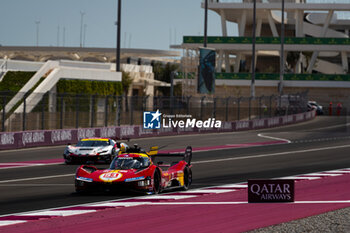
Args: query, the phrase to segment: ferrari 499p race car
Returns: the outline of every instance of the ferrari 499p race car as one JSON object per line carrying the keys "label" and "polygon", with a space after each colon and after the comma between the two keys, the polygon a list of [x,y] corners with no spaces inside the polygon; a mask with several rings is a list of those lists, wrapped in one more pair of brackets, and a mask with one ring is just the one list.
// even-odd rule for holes
{"label": "ferrari 499p race car", "polygon": [[75,146],[69,145],[66,148],[63,154],[64,159],[66,164],[90,162],[96,162],[103,161],[109,164],[112,160],[119,152],[121,147],[128,148],[127,144],[123,143],[116,143],[113,139],[107,138],[84,138],[79,141]]}
{"label": "ferrari 499p race car", "polygon": [[187,147],[184,153],[166,153],[162,154],[158,153],[158,147],[152,147],[150,151],[146,152],[135,145],[135,148],[127,148],[124,154],[122,151],[111,163],[109,169],[103,169],[99,170],[95,166],[85,165],[80,166],[77,170],[75,178],[75,188],[77,192],[84,192],[102,190],[128,190],[152,194],[156,194],[167,189],[177,188],[187,190],[192,182],[191,160],[192,156],[192,147]]}

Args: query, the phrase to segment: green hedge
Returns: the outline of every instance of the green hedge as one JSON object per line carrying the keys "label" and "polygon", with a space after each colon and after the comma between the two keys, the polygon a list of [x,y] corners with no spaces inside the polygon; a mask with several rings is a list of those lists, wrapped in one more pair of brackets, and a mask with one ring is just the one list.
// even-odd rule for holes
{"label": "green hedge", "polygon": [[82,94],[95,94],[107,96],[108,95],[121,95],[123,92],[122,83],[120,82],[115,82],[97,81],[75,80],[68,80],[62,79],[64,80],[60,80],[57,84],[57,92],[60,93]]}
{"label": "green hedge", "polygon": [[7,72],[3,79],[0,83],[0,91],[5,91],[18,92],[29,80],[35,73],[36,72],[30,72],[14,71],[11,71]]}

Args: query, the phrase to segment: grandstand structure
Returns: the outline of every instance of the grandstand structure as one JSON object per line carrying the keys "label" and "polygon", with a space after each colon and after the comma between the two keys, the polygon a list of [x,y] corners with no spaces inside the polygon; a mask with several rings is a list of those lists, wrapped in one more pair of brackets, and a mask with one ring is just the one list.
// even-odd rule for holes
{"label": "grandstand structure", "polygon": [[[350,46],[349,32],[350,26],[350,1],[346,0],[284,0],[284,22],[285,28],[284,51],[284,79],[283,84],[285,92],[292,92],[309,90],[309,95],[317,97],[321,101],[328,102],[332,97],[335,101],[350,102],[347,96],[350,86],[349,64]],[[244,93],[249,96],[249,90],[251,75],[252,48],[253,0],[209,0],[207,9],[218,14],[221,20],[222,35],[208,37],[208,47],[215,49],[217,54],[216,65],[216,95],[233,95],[237,92]],[[256,64],[256,85],[257,95],[268,94],[278,94],[277,89],[279,81],[281,39],[281,5],[282,0],[256,0],[256,54],[255,58]],[[196,84],[198,57],[198,49],[203,46],[203,37],[187,35],[183,39],[182,47],[185,55],[182,61],[184,72],[183,79],[178,81],[185,84],[184,90],[193,95],[196,88],[190,87]],[[228,28],[234,22],[238,27],[238,35],[228,35]],[[319,95],[325,92],[330,94]]]}

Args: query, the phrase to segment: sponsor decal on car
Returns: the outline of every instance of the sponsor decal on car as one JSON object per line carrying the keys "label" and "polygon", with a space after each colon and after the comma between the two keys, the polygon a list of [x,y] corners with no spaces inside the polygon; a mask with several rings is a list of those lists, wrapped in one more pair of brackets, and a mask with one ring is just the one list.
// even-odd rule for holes
{"label": "sponsor decal on car", "polygon": [[99,176],[99,179],[105,182],[110,182],[120,179],[123,175],[117,171],[112,171],[110,172],[104,173]]}
{"label": "sponsor decal on car", "polygon": [[75,179],[82,181],[88,182],[92,182],[94,180],[91,178],[82,177],[78,177]]}
{"label": "sponsor decal on car", "polygon": [[144,178],[144,176],[140,176],[142,177],[137,177],[125,179],[125,182],[129,182],[143,180]]}

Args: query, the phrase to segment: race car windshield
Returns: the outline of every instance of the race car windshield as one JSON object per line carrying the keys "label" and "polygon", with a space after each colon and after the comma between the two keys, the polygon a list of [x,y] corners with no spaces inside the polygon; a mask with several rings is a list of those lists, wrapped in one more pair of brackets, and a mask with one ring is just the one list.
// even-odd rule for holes
{"label": "race car windshield", "polygon": [[111,166],[111,169],[119,169],[124,170],[133,169],[137,169],[144,168],[149,166],[150,162],[148,158],[141,158],[123,157],[117,157],[119,158],[115,159]]}
{"label": "race car windshield", "polygon": [[96,141],[90,140],[88,141],[79,141],[76,146],[79,147],[95,147],[106,146],[108,145],[108,141]]}

